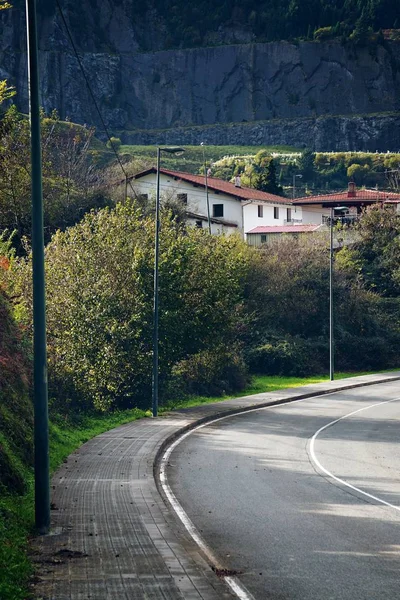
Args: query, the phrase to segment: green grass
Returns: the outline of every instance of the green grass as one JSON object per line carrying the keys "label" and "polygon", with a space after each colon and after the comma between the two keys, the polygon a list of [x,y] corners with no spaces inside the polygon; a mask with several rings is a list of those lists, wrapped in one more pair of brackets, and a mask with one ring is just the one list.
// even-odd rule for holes
{"label": "green grass", "polygon": [[[0,489],[0,599],[9,600],[26,600],[31,597],[27,591],[29,580],[33,572],[33,567],[28,554],[28,537],[34,533],[34,487],[32,471],[26,470],[23,475],[29,491],[22,496],[8,494]],[[103,432],[145,416],[146,412],[136,409],[105,415],[95,415],[83,416],[73,419],[56,418],[50,425],[49,432],[50,454],[50,469],[52,474],[71,453],[88,440]]]}
{"label": "green grass", "polygon": [[[216,397],[194,396],[188,399],[175,401],[160,407],[160,414],[170,411],[177,408],[186,408],[198,406],[202,404],[207,404],[219,402],[233,398],[256,394],[282,390],[288,388],[303,386],[309,384],[318,383],[329,380],[329,375],[318,375],[306,378],[262,375],[255,375],[246,389],[230,395]],[[377,373],[376,371],[366,371],[364,372],[339,372],[335,373],[335,379],[342,379]],[[395,369],[393,369],[380,372],[391,372]]]}
{"label": "green grass", "polygon": [[[34,531],[33,484],[33,476],[30,472],[25,474],[29,492],[23,496],[9,495],[0,492],[0,598],[10,600],[26,600],[31,597],[27,591],[29,579],[33,572],[33,568],[28,556],[28,538]],[[57,417],[50,425],[50,462],[51,472],[55,471],[70,454],[91,438],[120,425],[148,416],[149,412],[133,409],[104,415],[83,415],[73,419]],[[269,376],[255,376],[246,389],[233,395],[221,397],[202,397],[198,396],[182,401],[176,401],[160,408],[160,414],[164,414],[175,408],[184,408],[222,401],[229,398],[268,392],[325,381],[329,378],[325,375],[305,378]],[[362,373],[338,373],[334,375],[338,379],[367,374],[367,371]]]}
{"label": "green grass", "polygon": [[6,600],[25,600],[29,597],[26,592],[29,579],[33,572],[33,568],[28,555],[28,537],[32,532],[32,526],[34,518],[33,480],[30,475],[29,492],[22,497],[0,493],[0,598]]}
{"label": "green grass", "polygon": [[[266,150],[270,152],[289,153],[302,151],[297,148],[285,146],[207,146],[204,146],[205,157],[207,162],[214,162],[226,156],[233,156],[254,155],[260,150]],[[178,157],[164,153],[162,161],[162,166],[167,169],[184,171],[194,173],[198,173],[203,163],[203,147],[199,146],[185,146],[185,153]],[[129,154],[133,157],[138,158],[147,158],[155,163],[157,154],[157,146],[122,145],[120,149],[120,154]]]}

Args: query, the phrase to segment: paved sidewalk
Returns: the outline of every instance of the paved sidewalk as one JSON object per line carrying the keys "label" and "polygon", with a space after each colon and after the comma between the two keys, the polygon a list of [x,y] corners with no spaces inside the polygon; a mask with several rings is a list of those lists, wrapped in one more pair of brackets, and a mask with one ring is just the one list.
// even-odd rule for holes
{"label": "paved sidewalk", "polygon": [[180,523],[159,494],[154,476],[154,464],[161,447],[172,437],[184,428],[193,426],[200,420],[287,400],[311,396],[400,378],[400,371],[312,385],[264,394],[260,394],[175,412],[157,419],[145,419],[124,425],[101,435],[88,442],[72,455],[54,476],[52,483],[52,534],[36,539],[34,560],[39,564],[39,580],[34,588],[38,597],[47,600],[232,600],[232,594],[214,573]]}

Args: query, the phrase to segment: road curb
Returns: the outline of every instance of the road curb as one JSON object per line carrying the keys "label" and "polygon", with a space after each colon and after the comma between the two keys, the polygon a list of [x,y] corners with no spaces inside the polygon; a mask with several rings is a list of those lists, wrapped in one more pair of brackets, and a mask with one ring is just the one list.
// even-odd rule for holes
{"label": "road curb", "polygon": [[[170,435],[163,441],[156,454],[154,461],[153,470],[157,487],[162,495],[162,489],[160,485],[157,472],[162,455],[170,444],[187,432],[192,430],[201,425],[219,418],[233,416],[260,408],[266,408],[270,406],[277,406],[299,400],[326,395],[357,388],[386,383],[394,381],[400,381],[400,376],[394,377],[388,377],[378,380],[348,384],[332,389],[321,390],[296,395],[289,398],[285,397],[275,400],[262,401],[252,405],[222,410],[223,402],[215,404],[216,408],[222,408],[214,413],[195,420],[179,429]],[[179,411],[173,411],[169,414],[179,414]],[[195,410],[199,407],[191,407]],[[192,409],[187,409],[188,413]],[[236,398],[238,401],[242,398]],[[290,389],[298,389],[296,388],[287,388]]]}

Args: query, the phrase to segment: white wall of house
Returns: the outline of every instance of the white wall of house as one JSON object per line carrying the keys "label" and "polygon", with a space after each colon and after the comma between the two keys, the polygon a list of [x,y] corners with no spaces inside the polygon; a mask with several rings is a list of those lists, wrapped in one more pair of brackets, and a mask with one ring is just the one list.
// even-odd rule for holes
{"label": "white wall of house", "polygon": [[[236,224],[238,227],[228,227],[212,222],[212,233],[237,231],[242,234],[260,225],[269,226],[286,224],[288,217],[301,223],[302,217],[302,207],[293,207],[288,204],[276,204],[253,201],[241,201],[225,193],[209,189],[209,201],[211,217],[215,217]],[[187,210],[197,214],[207,216],[206,192],[204,187],[197,187],[190,183],[160,174],[160,194],[167,197],[177,196],[181,194],[187,194]],[[156,185],[156,173],[150,173],[132,182],[137,193],[146,194],[150,197],[155,195]],[[221,204],[223,213],[221,216]]]}
{"label": "white wall of house", "polygon": [[292,221],[296,220],[301,222],[302,218],[302,211],[301,207],[294,207],[288,204],[278,204],[256,203],[255,201],[248,204],[247,201],[243,201],[244,230],[246,233],[258,226],[279,226],[286,225],[288,221]]}
{"label": "white wall of house", "polygon": [[[187,194],[187,202],[186,206],[188,211],[201,215],[207,216],[207,203],[205,187],[196,187],[191,183],[180,180],[176,180],[172,177],[160,174],[160,193],[161,197],[170,197],[175,196],[179,198],[178,194]],[[222,192],[218,193],[209,189],[209,197],[210,215],[232,223],[236,224],[237,228],[225,227],[223,231],[239,231],[242,235],[242,209],[240,201]],[[133,185],[137,192],[142,194],[146,194],[150,197],[155,195],[156,187],[156,176],[153,172],[134,181]],[[221,225],[217,224],[212,224],[212,232],[217,234],[221,229]]]}
{"label": "white wall of house", "polygon": [[330,208],[324,208],[320,205],[310,206],[304,205],[302,208],[302,224],[322,224],[324,221],[323,217],[329,218],[330,214]]}

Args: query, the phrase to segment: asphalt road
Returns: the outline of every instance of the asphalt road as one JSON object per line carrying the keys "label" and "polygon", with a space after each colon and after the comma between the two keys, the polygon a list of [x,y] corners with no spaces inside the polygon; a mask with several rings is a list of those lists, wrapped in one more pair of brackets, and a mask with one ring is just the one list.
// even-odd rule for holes
{"label": "asphalt road", "polygon": [[[261,410],[228,418],[198,430],[183,441],[171,454],[168,479],[172,489],[184,509],[205,540],[226,568],[239,571],[239,579],[257,600],[394,600],[400,598],[400,382],[394,382],[334,394]],[[337,419],[341,419],[322,431],[312,440],[318,430]]]}

